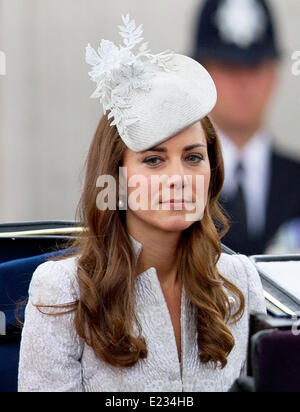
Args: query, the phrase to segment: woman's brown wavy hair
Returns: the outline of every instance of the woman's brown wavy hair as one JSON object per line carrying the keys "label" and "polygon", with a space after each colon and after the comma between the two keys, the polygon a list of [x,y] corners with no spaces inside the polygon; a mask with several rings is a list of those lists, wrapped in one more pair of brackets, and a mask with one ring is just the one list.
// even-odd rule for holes
{"label": "woman's brown wavy hair", "polygon": [[[86,230],[75,242],[79,256],[78,263],[78,279],[80,291],[80,299],[74,303],[75,317],[75,327],[78,334],[92,348],[99,359],[113,366],[120,367],[132,367],[140,360],[147,357],[147,346],[135,313],[134,300],[134,289],[136,274],[136,262],[134,249],[125,225],[126,211],[114,210],[98,210],[96,203],[98,193],[97,180],[100,175],[110,175],[114,177],[118,187],[119,166],[122,166],[122,160],[126,147],[121,139],[115,126],[111,126],[107,116],[102,116],[90,147],[86,163],[85,183],[77,212],[79,220]],[[206,135],[211,171],[211,177],[207,203],[203,219],[194,223],[187,229],[183,231],[178,247],[178,273],[189,299],[197,309],[198,348],[200,360],[205,363],[212,361],[217,366],[224,367],[227,363],[227,358],[234,346],[234,339],[228,326],[229,322],[237,322],[243,313],[245,304],[243,295],[239,289],[220,274],[216,266],[221,254],[221,239],[228,229],[228,223],[218,203],[218,198],[224,181],[224,168],[219,138],[209,117],[205,117],[201,122]],[[237,298],[238,304],[234,313],[231,309],[225,289]],[[138,336],[132,334],[134,321],[140,331]]]}

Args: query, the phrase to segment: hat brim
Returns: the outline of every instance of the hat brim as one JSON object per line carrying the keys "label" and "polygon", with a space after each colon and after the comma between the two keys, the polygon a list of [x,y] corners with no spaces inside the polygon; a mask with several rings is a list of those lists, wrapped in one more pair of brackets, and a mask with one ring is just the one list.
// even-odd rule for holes
{"label": "hat brim", "polygon": [[201,63],[203,63],[208,60],[216,61],[236,65],[256,65],[261,63],[267,60],[279,61],[281,56],[280,52],[274,49],[264,50],[266,49],[245,50],[245,51],[235,48],[220,48],[216,49],[209,47],[210,48],[201,47],[193,54],[193,58]]}

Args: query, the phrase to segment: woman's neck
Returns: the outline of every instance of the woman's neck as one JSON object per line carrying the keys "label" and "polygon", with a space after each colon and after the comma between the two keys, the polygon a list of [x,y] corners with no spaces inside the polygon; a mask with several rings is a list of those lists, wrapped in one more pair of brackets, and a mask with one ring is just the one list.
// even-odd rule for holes
{"label": "woman's neck", "polygon": [[134,222],[128,219],[126,223],[128,232],[135,239],[142,244],[142,249],[138,259],[137,272],[139,274],[152,267],[156,268],[158,278],[162,286],[167,286],[169,287],[176,286],[177,282],[177,268],[176,249],[181,236],[181,232],[173,232],[165,231],[149,226],[143,222]]}

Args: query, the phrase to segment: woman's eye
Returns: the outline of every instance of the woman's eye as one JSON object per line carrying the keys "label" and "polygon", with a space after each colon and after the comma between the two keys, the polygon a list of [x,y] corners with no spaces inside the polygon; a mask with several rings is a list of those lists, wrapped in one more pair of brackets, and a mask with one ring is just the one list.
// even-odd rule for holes
{"label": "woman's eye", "polygon": [[148,157],[143,160],[144,163],[146,163],[151,166],[155,166],[159,164],[161,160],[159,157]]}
{"label": "woman's eye", "polygon": [[204,159],[203,155],[199,154],[190,154],[186,159],[192,163],[198,163],[203,160],[204,160]]}

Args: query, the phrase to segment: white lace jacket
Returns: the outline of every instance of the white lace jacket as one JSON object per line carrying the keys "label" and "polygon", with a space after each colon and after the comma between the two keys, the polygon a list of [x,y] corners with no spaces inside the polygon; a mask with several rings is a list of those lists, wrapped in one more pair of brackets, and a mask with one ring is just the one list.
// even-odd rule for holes
{"label": "white lace jacket", "polygon": [[[33,304],[55,305],[71,302],[79,298],[79,290],[76,278],[76,256],[59,261],[49,261],[39,266],[34,273],[29,290],[29,299],[25,313],[25,321],[21,343],[19,369],[19,391],[77,391],[136,392],[169,391],[173,392],[190,391],[227,391],[242,371],[246,361],[248,337],[248,322],[250,311],[262,312],[266,311],[261,282],[254,266],[246,256],[222,254],[217,266],[221,274],[237,285],[244,294],[246,301],[245,312],[239,323],[229,326],[235,339],[235,346],[229,356],[227,365],[223,370],[219,368],[215,369],[212,363],[204,364],[199,361],[197,347],[197,333],[195,323],[195,310],[188,299],[183,288],[181,307],[181,363],[179,362],[174,332],[168,308],[154,266],[136,277],[135,298],[136,312],[147,343],[148,357],[138,362],[134,367],[122,369],[108,365],[97,358],[91,348],[78,337],[73,324],[74,313],[55,317],[41,314]],[[140,252],[142,245],[132,238],[137,257]]]}

